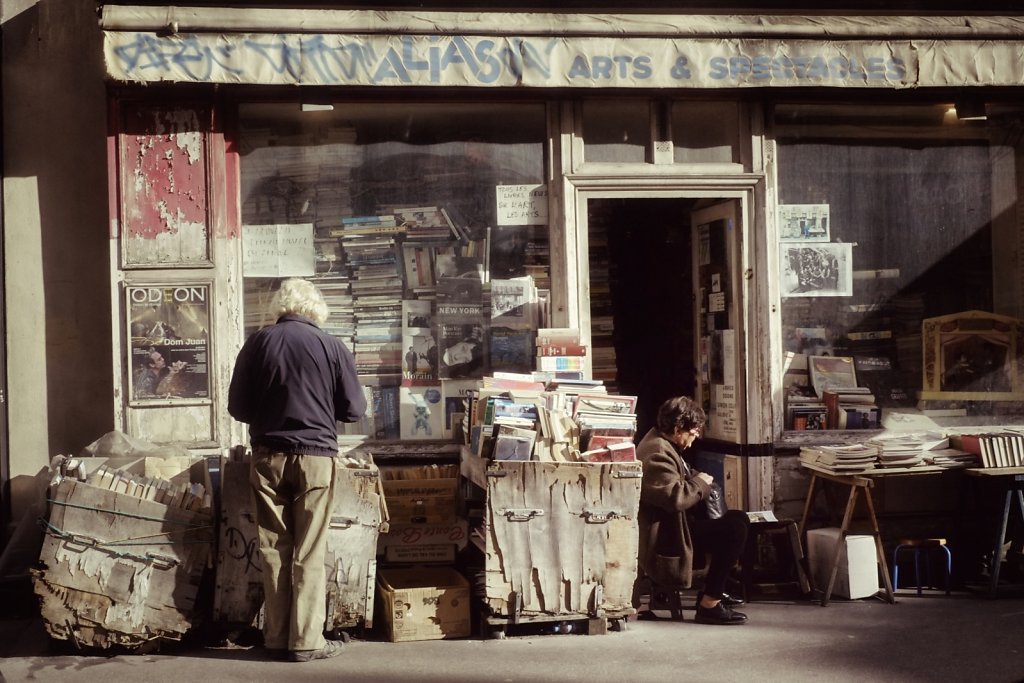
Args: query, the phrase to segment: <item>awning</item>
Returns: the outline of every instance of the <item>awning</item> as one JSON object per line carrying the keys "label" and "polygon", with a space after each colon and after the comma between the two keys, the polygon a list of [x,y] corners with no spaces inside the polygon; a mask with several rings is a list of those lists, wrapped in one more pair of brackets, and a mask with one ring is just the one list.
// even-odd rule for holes
{"label": "awning", "polygon": [[324,86],[403,86],[569,88],[744,88],[757,87],[916,88],[962,86],[1015,86],[1024,84],[1024,18],[1012,17],[904,17],[620,15],[529,13],[383,12],[364,10],[283,10],[106,6],[101,14],[107,75],[117,81]]}

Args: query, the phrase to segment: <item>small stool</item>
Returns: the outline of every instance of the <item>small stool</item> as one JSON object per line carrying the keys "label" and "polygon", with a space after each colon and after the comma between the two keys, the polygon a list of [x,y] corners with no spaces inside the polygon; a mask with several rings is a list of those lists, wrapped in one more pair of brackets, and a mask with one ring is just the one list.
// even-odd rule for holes
{"label": "small stool", "polygon": [[950,584],[952,568],[952,560],[951,553],[945,538],[929,538],[927,539],[901,539],[893,553],[893,590],[897,589],[899,584],[898,580],[899,572],[899,554],[901,550],[913,550],[916,586],[918,595],[922,594],[922,584],[920,570],[920,559],[923,552],[924,555],[927,575],[926,579],[931,582],[931,564],[929,556],[929,551],[935,548],[940,548],[944,551],[946,558],[945,593],[950,595]]}
{"label": "small stool", "polygon": [[[774,521],[750,522],[747,539],[741,559],[742,596],[746,601],[750,601],[757,588],[781,588],[787,586],[796,586],[802,595],[809,595],[812,589],[804,565],[805,557],[799,536],[797,524],[793,520],[785,519]],[[776,550],[783,553],[777,557],[780,563],[778,580],[765,582],[755,581],[755,569],[758,560],[759,542],[763,538],[772,543]],[[774,543],[778,536],[780,542]]]}

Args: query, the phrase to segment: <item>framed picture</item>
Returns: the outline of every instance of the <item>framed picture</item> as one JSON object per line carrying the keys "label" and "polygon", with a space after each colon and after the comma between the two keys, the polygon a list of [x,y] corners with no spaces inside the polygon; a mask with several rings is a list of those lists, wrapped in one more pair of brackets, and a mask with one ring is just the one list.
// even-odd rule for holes
{"label": "framed picture", "polygon": [[829,242],[830,238],[829,204],[792,204],[778,206],[779,240],[783,242]]}
{"label": "framed picture", "polygon": [[818,245],[800,244],[784,244],[780,246],[780,266],[782,297],[825,297],[852,296],[852,243],[823,243]]}
{"label": "framed picture", "polygon": [[838,388],[858,387],[854,360],[852,357],[834,356],[808,356],[808,365],[811,383],[817,396],[821,397],[824,391]]}

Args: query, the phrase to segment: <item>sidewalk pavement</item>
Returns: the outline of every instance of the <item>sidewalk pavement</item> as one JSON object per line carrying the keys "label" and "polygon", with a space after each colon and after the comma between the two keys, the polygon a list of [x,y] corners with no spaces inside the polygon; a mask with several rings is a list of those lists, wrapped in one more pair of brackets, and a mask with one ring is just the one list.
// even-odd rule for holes
{"label": "sidewalk pavement", "polygon": [[1024,681],[1024,600],[1017,598],[990,599],[970,594],[927,591],[920,598],[911,590],[900,590],[894,606],[873,598],[853,601],[833,600],[826,608],[809,601],[754,602],[742,608],[751,620],[742,626],[713,626],[694,624],[692,609],[684,612],[684,622],[629,620],[625,631],[590,636],[570,634],[519,636],[510,631],[506,640],[469,639],[396,643],[353,640],[338,658],[298,664],[266,661],[261,649],[193,647],[166,644],[156,653],[106,657],[68,654],[68,643],[50,643],[39,619],[0,619],[0,683],[43,681],[47,683],[138,683],[327,681],[349,683],[574,683],[650,683],[755,681],[759,683],[846,682],[923,682],[959,681],[1013,683]]}

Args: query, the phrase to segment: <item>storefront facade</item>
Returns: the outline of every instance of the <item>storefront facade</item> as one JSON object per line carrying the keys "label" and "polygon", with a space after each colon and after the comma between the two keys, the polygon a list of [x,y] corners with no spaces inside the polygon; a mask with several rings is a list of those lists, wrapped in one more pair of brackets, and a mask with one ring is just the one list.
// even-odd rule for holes
{"label": "storefront facade", "polygon": [[[298,275],[319,281],[336,313],[334,332],[353,346],[375,414],[348,434],[352,439],[457,439],[441,408],[427,430],[405,411],[427,401],[441,407],[485,374],[533,370],[533,341],[523,328],[578,327],[589,350],[586,373],[639,400],[642,426],[664,397],[695,394],[711,416],[703,443],[709,456],[736,455],[743,463],[740,502],[748,509],[776,508],[790,500],[785,454],[806,441],[862,439],[859,429],[815,430],[817,414],[796,400],[825,370],[809,357],[850,358],[858,385],[869,388],[886,427],[961,429],[1021,423],[1024,376],[1019,349],[1024,302],[1020,257],[1021,66],[1017,60],[1024,21],[1014,16],[920,17],[391,12],[353,10],[187,9],[106,5],[98,21],[108,90],[109,340],[95,347],[108,353],[112,428],[159,443],[185,443],[197,453],[214,454],[245,439],[244,428],[227,417],[224,401],[233,358],[280,277]],[[537,313],[530,324],[498,320],[496,292],[527,277]],[[434,209],[451,222],[439,233],[368,222],[414,209]],[[454,307],[446,289],[467,272],[483,273],[484,287]],[[469,369],[445,361],[445,349],[483,339],[479,361]],[[32,472],[37,457],[12,455],[12,472]],[[9,316],[33,309],[8,293]],[[970,105],[981,105],[985,120],[967,116]],[[431,321],[403,329],[420,312]]]}

